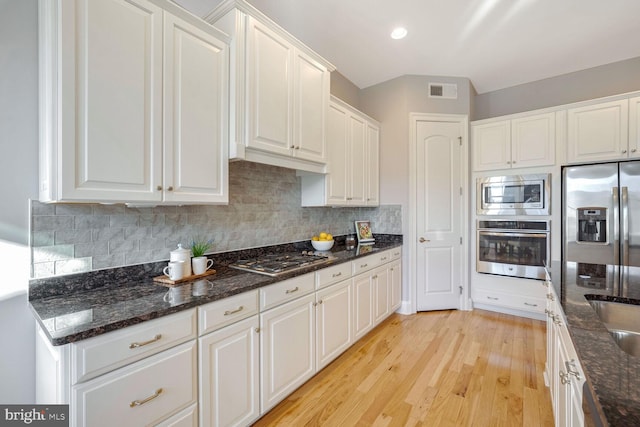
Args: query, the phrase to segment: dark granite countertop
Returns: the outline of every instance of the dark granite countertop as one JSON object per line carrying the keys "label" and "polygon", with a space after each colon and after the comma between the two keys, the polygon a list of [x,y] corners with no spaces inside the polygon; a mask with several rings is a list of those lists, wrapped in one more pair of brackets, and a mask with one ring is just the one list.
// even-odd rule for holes
{"label": "dark granite countertop", "polygon": [[584,391],[593,398],[592,416],[603,425],[620,426],[640,425],[640,357],[633,356],[620,349],[589,303],[590,299],[622,302],[640,305],[640,268],[628,268],[628,283],[620,287],[616,278],[617,274],[613,266],[588,264],[554,262],[551,271],[553,283],[565,313],[569,332],[587,380]]}
{"label": "dark granite countertop", "polygon": [[[226,266],[233,261],[270,252],[285,252],[311,248],[310,243],[306,242],[210,255],[217,273],[206,278],[179,285],[180,303],[174,303],[165,298],[169,288],[152,280],[160,274],[167,261],[141,265],[31,281],[29,301],[33,314],[53,345],[63,345],[185,310],[327,267],[346,262],[384,250],[402,246],[402,236],[390,235],[376,235],[376,243],[367,252],[356,250],[345,250],[344,238],[336,237],[336,243],[331,252],[332,258],[331,262],[280,276],[276,278],[254,273],[239,271]],[[202,287],[204,279],[211,282]]]}

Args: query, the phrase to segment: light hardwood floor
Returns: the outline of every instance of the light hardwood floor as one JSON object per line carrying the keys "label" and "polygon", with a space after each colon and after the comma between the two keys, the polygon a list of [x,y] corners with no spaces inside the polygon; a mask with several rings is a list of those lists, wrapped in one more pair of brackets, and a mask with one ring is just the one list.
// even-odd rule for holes
{"label": "light hardwood floor", "polygon": [[546,355],[545,326],[544,322],[480,310],[470,312],[453,310],[420,313],[410,316],[394,314],[258,421],[255,426],[482,426],[553,426],[553,417],[548,388],[544,385],[543,374]]}

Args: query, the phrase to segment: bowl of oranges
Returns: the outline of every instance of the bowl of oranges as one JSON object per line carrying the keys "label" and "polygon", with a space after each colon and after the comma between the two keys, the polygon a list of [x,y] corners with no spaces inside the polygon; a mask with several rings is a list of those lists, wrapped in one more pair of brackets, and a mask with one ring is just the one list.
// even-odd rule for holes
{"label": "bowl of oranges", "polygon": [[312,247],[318,251],[327,251],[332,248],[334,244],[334,240],[331,234],[324,232],[322,232],[317,235],[314,235],[311,240]]}

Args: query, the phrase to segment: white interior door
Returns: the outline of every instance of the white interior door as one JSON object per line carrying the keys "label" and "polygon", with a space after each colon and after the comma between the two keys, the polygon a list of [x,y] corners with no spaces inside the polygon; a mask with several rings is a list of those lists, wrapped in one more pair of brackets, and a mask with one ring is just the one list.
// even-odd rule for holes
{"label": "white interior door", "polygon": [[416,228],[416,254],[415,273],[417,294],[416,299],[416,307],[417,311],[459,308],[463,286],[463,274],[464,264],[462,250],[462,242],[464,218],[462,167],[462,121],[427,121],[417,120],[415,129],[416,157]]}

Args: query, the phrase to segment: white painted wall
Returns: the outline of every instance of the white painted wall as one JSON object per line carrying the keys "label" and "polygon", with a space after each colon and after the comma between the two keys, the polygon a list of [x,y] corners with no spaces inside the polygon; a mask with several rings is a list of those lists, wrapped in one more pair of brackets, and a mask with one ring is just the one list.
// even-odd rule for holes
{"label": "white painted wall", "polygon": [[37,38],[37,0],[0,0],[0,181],[2,185],[2,206],[0,210],[0,269],[3,273],[0,285],[0,342],[2,346],[0,353],[0,403],[33,403],[35,399],[35,356],[34,321],[27,304],[27,293],[29,270],[28,232],[29,226],[28,198],[37,197],[38,167],[38,91],[37,68],[38,61]]}

